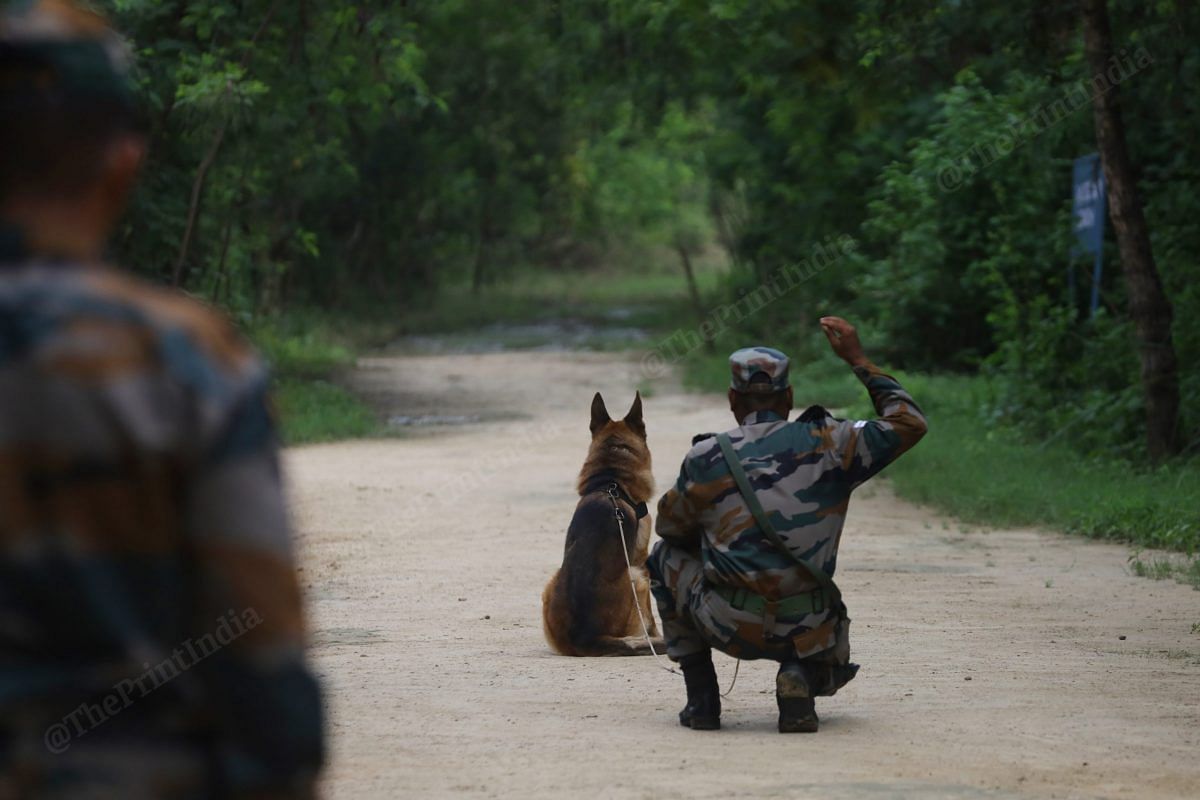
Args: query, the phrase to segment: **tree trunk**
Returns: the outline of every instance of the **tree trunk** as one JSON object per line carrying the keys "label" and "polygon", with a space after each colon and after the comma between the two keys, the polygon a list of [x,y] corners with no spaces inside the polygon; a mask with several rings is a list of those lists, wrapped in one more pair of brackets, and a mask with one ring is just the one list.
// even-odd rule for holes
{"label": "tree trunk", "polygon": [[485,196],[480,217],[477,246],[474,260],[472,282],[472,294],[477,295],[481,292],[485,279],[485,272],[487,264],[487,260],[490,255],[491,231],[491,220],[489,206],[490,196]]}
{"label": "tree trunk", "polygon": [[479,295],[482,289],[485,278],[485,268],[487,257],[487,238],[481,235],[477,243],[472,272],[472,294]]}
{"label": "tree trunk", "polygon": [[709,202],[709,211],[715,223],[717,236],[721,246],[725,250],[731,264],[736,268],[740,262],[735,235],[728,217],[726,206],[719,193],[718,188],[710,191]]}
{"label": "tree trunk", "polygon": [[228,125],[228,118],[221,125],[209,149],[198,168],[192,189],[185,229],[172,277],[172,286],[182,288],[184,282],[186,265],[194,233],[197,227],[203,191],[209,171],[215,162],[225,136]]}
{"label": "tree trunk", "polygon": [[[1109,212],[1117,239],[1129,302],[1129,313],[1135,327],[1138,344],[1146,412],[1148,454],[1152,461],[1158,461],[1179,451],[1181,440],[1179,422],[1180,395],[1177,362],[1171,334],[1172,310],[1154,260],[1148,231],[1126,142],[1118,95],[1119,87],[1114,84],[1106,91],[1093,93],[1094,123],[1098,148],[1106,177]],[[1087,61],[1092,76],[1104,75],[1112,64],[1113,48],[1106,0],[1081,0]]]}
{"label": "tree trunk", "polygon": [[[195,231],[197,227],[205,183],[209,172],[214,165],[229,127],[230,121],[228,114],[223,120],[206,154],[198,168],[193,184],[184,234],[172,275],[172,286],[182,289],[186,275],[186,265]],[[268,28],[283,0],[275,0],[252,37],[241,60],[242,69],[248,68],[254,55],[256,42]],[[234,91],[233,83],[227,83],[221,99],[228,100]],[[161,123],[165,128],[167,117],[174,102],[172,100],[164,112]]]}
{"label": "tree trunk", "polygon": [[231,280],[228,271],[228,255],[231,244],[234,221],[231,217],[226,219],[223,232],[220,253],[217,270],[217,278],[213,293],[214,300],[228,308],[232,299]]}
{"label": "tree trunk", "polygon": [[[686,277],[693,308],[697,316],[698,323],[703,327],[706,317],[687,246],[680,240],[676,240],[675,246],[680,258]],[[706,351],[710,353],[715,352],[715,343],[705,335],[704,339]]]}

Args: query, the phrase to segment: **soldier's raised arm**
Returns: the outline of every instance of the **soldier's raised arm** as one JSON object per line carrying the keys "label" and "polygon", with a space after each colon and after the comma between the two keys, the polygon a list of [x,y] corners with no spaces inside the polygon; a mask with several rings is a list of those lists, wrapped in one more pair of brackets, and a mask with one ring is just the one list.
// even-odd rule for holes
{"label": "soldier's raised arm", "polygon": [[849,420],[838,423],[833,433],[836,456],[847,481],[856,486],[866,481],[915,445],[927,433],[927,420],[918,405],[893,377],[886,374],[866,357],[854,326],[839,317],[822,317],[821,325],[834,352],[849,364],[868,390],[878,418],[870,420]]}

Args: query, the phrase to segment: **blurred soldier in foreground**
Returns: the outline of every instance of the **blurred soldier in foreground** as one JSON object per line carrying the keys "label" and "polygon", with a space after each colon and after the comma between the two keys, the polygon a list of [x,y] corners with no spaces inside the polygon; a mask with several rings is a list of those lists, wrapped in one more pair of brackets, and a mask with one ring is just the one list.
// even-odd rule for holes
{"label": "blurred soldier in foreground", "polygon": [[789,423],[793,403],[788,357],[776,349],[757,347],[736,351],[731,357],[730,407],[740,427],[725,434],[698,436],[684,462],[677,485],[660,500],[657,522],[658,541],[647,563],[671,658],[683,667],[688,703],[679,716],[682,725],[702,731],[720,728],[720,696],[710,648],[715,647],[737,658],[780,661],[776,684],[780,732],[815,732],[819,726],[813,697],[830,696],[855,676],[858,666],[849,662],[849,617],[832,577],[851,492],[919,441],[926,431],[926,419],[906,391],[866,359],[853,326],[838,317],[826,317],[820,321],[835,353],[848,363],[866,386],[880,419],[861,421],[839,420],[817,405]]}
{"label": "blurred soldier in foreground", "polygon": [[323,754],[319,688],[304,663],[301,600],[293,566],[263,365],[221,317],[179,294],[154,289],[99,263],[108,234],[124,207],[143,155],[122,43],[101,19],[63,0],[29,0],[0,7],[0,798],[106,798],[311,797]]}

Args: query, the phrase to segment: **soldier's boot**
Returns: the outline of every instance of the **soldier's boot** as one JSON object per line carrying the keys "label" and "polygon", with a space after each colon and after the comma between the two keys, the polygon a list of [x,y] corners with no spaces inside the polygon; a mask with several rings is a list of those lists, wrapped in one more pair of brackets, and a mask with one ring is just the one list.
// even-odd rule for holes
{"label": "soldier's boot", "polygon": [[696,730],[718,730],[720,726],[720,717],[721,707],[719,687],[710,649],[681,659],[679,663],[683,671],[687,694],[687,704],[679,714],[680,725]]}
{"label": "soldier's boot", "polygon": [[779,733],[813,733],[818,731],[819,720],[815,710],[815,704],[804,667],[798,662],[783,662],[780,667],[776,680],[776,694],[779,711],[778,727]]}

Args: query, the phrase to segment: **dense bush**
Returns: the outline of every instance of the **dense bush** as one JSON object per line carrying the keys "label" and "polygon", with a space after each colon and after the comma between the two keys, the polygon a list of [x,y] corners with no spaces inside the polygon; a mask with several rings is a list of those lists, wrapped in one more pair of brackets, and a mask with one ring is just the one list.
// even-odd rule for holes
{"label": "dense bush", "polygon": [[[1097,91],[1084,59],[1078,3],[907,2],[708,4],[725,12],[707,20],[683,1],[658,4],[650,19],[666,16],[689,35],[667,50],[674,58],[695,56],[699,85],[722,100],[724,133],[711,139],[708,161],[731,169],[712,173],[719,191],[736,191],[748,203],[727,298],[754,291],[780,265],[805,257],[822,237],[843,231],[860,241],[856,253],[741,324],[746,336],[804,340],[786,331],[836,309],[862,322],[878,355],[893,365],[931,370],[983,371],[992,378],[982,417],[1084,454],[1140,458],[1146,447],[1139,363],[1112,226],[1108,228],[1101,312],[1090,320],[1084,307],[1090,287],[1090,262],[1072,256],[1071,161],[1096,150],[1090,92]],[[1196,151],[1200,99],[1184,86],[1200,76],[1200,12],[1186,3],[1112,0],[1116,74],[1156,259],[1174,307],[1185,437],[1194,453],[1200,442],[1200,304],[1200,198],[1193,190],[1200,166]],[[1068,266],[1077,261],[1078,298],[1068,292]]]}
{"label": "dense bush", "polygon": [[[635,271],[652,256],[687,266],[693,253],[722,251],[731,268],[714,305],[753,296],[783,268],[812,261],[824,242],[849,236],[859,246],[722,334],[728,341],[771,337],[815,359],[808,333],[821,313],[840,312],[861,321],[879,357],[902,367],[987,373],[994,388],[983,416],[1088,454],[1139,455],[1142,393],[1119,259],[1109,231],[1101,315],[1088,320],[1069,295],[1071,160],[1096,150],[1078,2],[893,0],[736,2],[732,0],[564,0],[519,4],[496,0],[443,0],[438,3],[107,0],[135,47],[152,144],[148,175],[116,247],[120,260],[218,301],[246,320],[297,306],[414,308],[447,284],[502,287],[532,270],[568,272],[606,262]],[[1186,438],[1194,453],[1200,441],[1200,126],[1200,9],[1177,0],[1109,0],[1128,138],[1160,272],[1174,306]],[[1090,290],[1088,264],[1079,263],[1080,296]]]}

